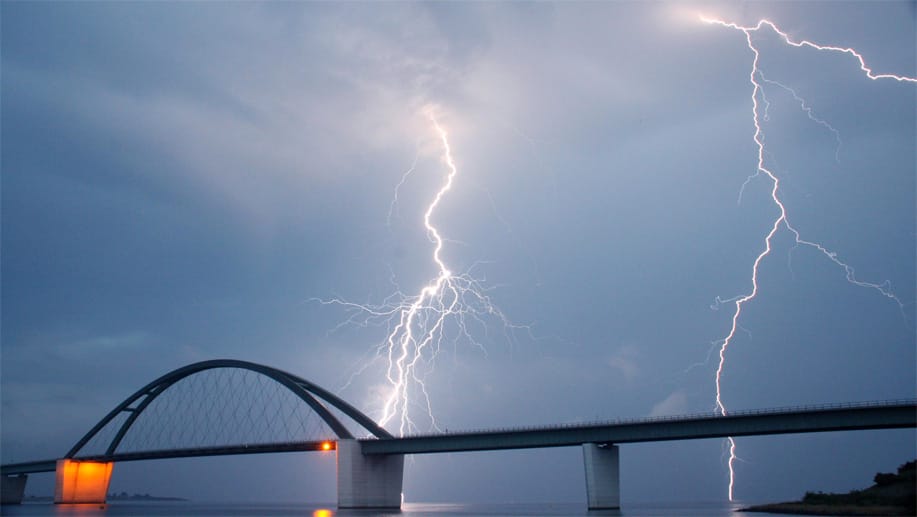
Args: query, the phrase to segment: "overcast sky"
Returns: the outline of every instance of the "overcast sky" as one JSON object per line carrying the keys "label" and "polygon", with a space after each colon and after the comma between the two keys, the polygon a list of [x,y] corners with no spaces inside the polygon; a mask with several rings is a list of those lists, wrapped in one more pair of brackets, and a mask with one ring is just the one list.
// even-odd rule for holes
{"label": "overcast sky", "polygon": [[[438,359],[427,383],[436,420],[450,430],[713,411],[716,344],[728,332],[732,311],[713,302],[749,292],[752,264],[777,213],[765,178],[754,178],[756,159],[749,74],[753,57],[741,32],[698,22],[698,11],[749,25],[766,16],[795,38],[858,48],[875,71],[915,76],[915,6],[906,2],[652,3],[52,3],[2,3],[2,462],[59,457],[102,416],[140,386],[174,368],[203,359],[236,358],[277,366],[329,388],[376,418],[386,384],[381,362],[360,370],[387,333],[385,326],[339,327],[349,313],[313,300],[335,298],[378,304],[396,289],[416,294],[436,273],[421,216],[445,169],[424,106],[436,105],[460,173],[433,217],[446,241],[442,256],[454,272],[473,270],[509,321],[530,328],[509,341],[497,321],[475,331],[484,351],[459,341]],[[811,119],[787,90],[767,83],[766,163],[781,179],[781,194],[794,227],[854,267],[858,280],[888,284],[903,304],[846,281],[844,270],[782,229],[759,273],[759,296],[746,306],[723,376],[724,402],[731,409],[915,397],[915,367],[915,85],[866,79],[851,56],[789,47],[766,29],[756,36],[764,75],[792,89],[836,134]],[[797,498],[806,490],[847,490],[868,485],[877,470],[891,470],[916,455],[913,430],[740,439],[736,496],[748,500]],[[574,449],[420,457],[406,465],[407,501],[583,501],[582,453]],[[334,500],[333,457],[288,453],[247,458],[145,462],[117,466],[111,488],[209,499],[240,485],[252,500]],[[621,447],[623,500],[723,500],[727,494],[721,439]],[[35,476],[27,491],[51,493],[52,477]],[[416,161],[394,204],[395,188]]]}

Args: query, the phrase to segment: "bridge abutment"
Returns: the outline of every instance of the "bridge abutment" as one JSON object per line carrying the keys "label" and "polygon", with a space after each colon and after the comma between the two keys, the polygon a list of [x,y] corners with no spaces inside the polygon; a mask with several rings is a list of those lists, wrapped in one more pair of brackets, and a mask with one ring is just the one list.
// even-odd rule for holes
{"label": "bridge abutment", "polygon": [[16,476],[7,476],[5,475],[0,478],[1,485],[0,486],[0,504],[6,505],[11,504],[21,504],[23,499],[26,484],[28,476],[24,474]]}
{"label": "bridge abutment", "polygon": [[337,462],[338,508],[386,509],[400,509],[402,500],[403,472],[404,456],[400,454],[384,455],[363,455],[360,442],[351,438],[337,441]]}
{"label": "bridge abutment", "polygon": [[113,462],[82,461],[70,459],[62,459],[57,461],[56,467],[55,504],[98,503],[105,503],[113,466]]}
{"label": "bridge abutment", "polygon": [[620,509],[619,450],[617,445],[609,444],[583,443],[584,466],[586,482],[588,510],[604,509]]}

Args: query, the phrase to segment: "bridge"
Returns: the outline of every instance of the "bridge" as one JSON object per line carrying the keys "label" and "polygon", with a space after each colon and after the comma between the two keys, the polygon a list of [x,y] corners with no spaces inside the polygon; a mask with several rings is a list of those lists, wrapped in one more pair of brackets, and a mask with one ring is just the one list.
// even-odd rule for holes
{"label": "bridge", "polygon": [[395,437],[347,402],[301,377],[267,366],[236,360],[213,360],[192,364],[168,373],[138,390],[107,414],[61,458],[0,466],[3,504],[21,502],[29,473],[56,472],[55,503],[103,503],[115,462],[208,456],[334,450],[337,456],[338,508],[400,508],[405,454],[415,454],[577,446],[583,449],[588,505],[592,509],[620,507],[618,446],[630,443],[760,435],[905,428],[917,428],[917,403],[914,399],[837,405],[824,405],[735,412],[724,416],[715,413],[547,426],[416,435]]}

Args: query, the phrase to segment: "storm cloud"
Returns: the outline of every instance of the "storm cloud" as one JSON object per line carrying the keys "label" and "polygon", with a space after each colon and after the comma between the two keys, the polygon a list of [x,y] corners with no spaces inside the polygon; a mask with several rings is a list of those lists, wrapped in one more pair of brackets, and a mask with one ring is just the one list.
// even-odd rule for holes
{"label": "storm cloud", "polygon": [[[4,2],[2,15],[2,461],[59,457],[104,414],[145,382],[191,361],[227,357],[279,366],[329,388],[375,417],[385,381],[378,361],[355,376],[387,329],[338,326],[348,315],[316,298],[379,303],[398,286],[413,293],[435,273],[420,216],[443,167],[423,107],[438,106],[461,174],[435,216],[447,240],[444,255],[456,271],[475,270],[504,314],[529,330],[508,341],[500,327],[478,337],[487,350],[460,346],[443,354],[428,382],[437,420],[448,429],[500,427],[713,410],[714,344],[727,333],[732,312],[714,301],[749,292],[752,263],[776,214],[765,178],[756,178],[749,76],[752,55],[741,32],[698,22],[696,12],[716,13],[746,24],[767,16],[796,37],[860,49],[876,70],[915,76],[914,6],[904,2],[702,4],[695,9],[680,3],[110,3]],[[858,279],[888,283],[904,305],[845,281],[845,271],[782,231],[761,270],[761,294],[745,311],[724,378],[726,404],[732,409],[913,397],[917,391],[915,324],[915,86],[867,80],[849,57],[787,47],[771,34],[760,35],[766,78],[791,86],[841,138],[810,120],[786,89],[769,88],[765,140],[794,226],[855,267]],[[844,490],[864,486],[876,470],[887,470],[915,456],[913,431],[741,439],[737,494],[749,500],[795,498],[806,490]],[[578,449],[418,457],[405,468],[408,501],[584,499]],[[244,482],[261,498],[333,500],[332,461],[297,454],[141,463],[117,468],[111,488],[210,499]],[[710,501],[726,497],[721,440],[621,447],[624,501],[659,498],[659,485],[684,487],[678,496]],[[395,188],[415,160],[419,166],[392,206]],[[50,492],[51,480],[38,480],[28,490]],[[267,480],[253,475],[261,468],[276,472]]]}

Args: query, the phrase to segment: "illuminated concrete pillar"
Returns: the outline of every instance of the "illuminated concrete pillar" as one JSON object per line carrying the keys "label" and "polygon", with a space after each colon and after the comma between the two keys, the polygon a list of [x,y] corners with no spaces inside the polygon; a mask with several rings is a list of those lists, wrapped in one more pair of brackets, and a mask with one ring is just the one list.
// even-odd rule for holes
{"label": "illuminated concrete pillar", "polygon": [[588,506],[589,510],[600,509],[620,509],[619,460],[619,451],[616,445],[607,444],[601,445],[593,443],[585,443],[583,449]]}
{"label": "illuminated concrete pillar", "polygon": [[21,504],[24,496],[24,492],[28,476],[23,474],[16,476],[4,476],[0,477],[0,500],[0,504],[6,505],[9,504]]}
{"label": "illuminated concrete pillar", "polygon": [[105,462],[83,461],[68,459],[57,460],[56,471],[55,504],[86,503],[105,503],[113,466],[113,462]]}
{"label": "illuminated concrete pillar", "polygon": [[397,509],[401,508],[404,455],[363,455],[359,441],[354,440],[338,440],[336,449],[337,454],[338,508],[390,509]]}

